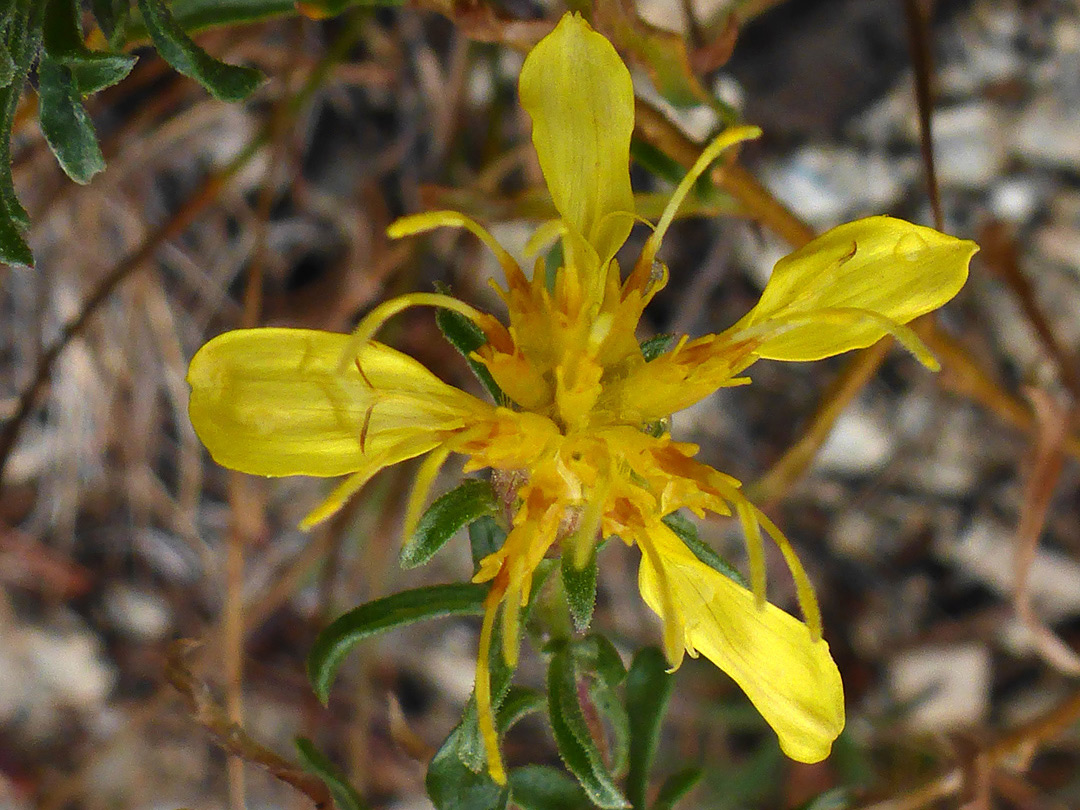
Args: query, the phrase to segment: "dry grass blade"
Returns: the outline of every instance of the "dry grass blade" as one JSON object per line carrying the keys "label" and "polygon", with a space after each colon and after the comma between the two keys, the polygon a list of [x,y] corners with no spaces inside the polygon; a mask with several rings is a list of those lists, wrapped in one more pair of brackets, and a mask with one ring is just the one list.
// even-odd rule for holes
{"label": "dry grass blade", "polygon": [[1062,447],[1070,422],[1069,414],[1046,391],[1031,388],[1027,394],[1034,407],[1037,427],[1030,470],[1024,490],[1019,522],[1016,534],[1014,606],[1017,614],[1031,634],[1036,650],[1052,666],[1070,676],[1080,676],[1080,656],[1055,635],[1036,615],[1032,601],[1029,578],[1056,485],[1060,477],[1064,459]]}
{"label": "dry grass blade", "polygon": [[907,24],[909,48],[915,73],[915,90],[918,113],[921,151],[927,187],[935,228],[944,231],[944,219],[935,165],[932,131],[932,111],[933,105],[931,83],[933,72],[933,62],[930,44],[930,17],[932,0],[903,0]]}

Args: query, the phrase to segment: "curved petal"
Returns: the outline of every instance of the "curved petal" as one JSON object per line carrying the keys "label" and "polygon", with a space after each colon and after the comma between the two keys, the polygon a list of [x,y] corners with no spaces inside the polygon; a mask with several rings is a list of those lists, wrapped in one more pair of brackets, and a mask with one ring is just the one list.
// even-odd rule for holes
{"label": "curved petal", "polygon": [[563,219],[594,248],[603,267],[625,241],[632,227],[634,206],[629,173],[629,146],[634,123],[634,94],[630,75],[612,45],[577,14],[565,14],[554,30],[536,45],[525,60],[519,79],[520,101],[533,120],[533,142],[552,198]]}
{"label": "curved petal", "polygon": [[648,532],[662,571],[650,560],[654,555],[643,555],[639,573],[639,586],[643,599],[656,614],[663,615],[663,581],[682,615],[687,651],[703,654],[735,680],[777,734],[784,753],[801,762],[817,762],[827,757],[845,722],[843,690],[840,675],[824,641],[813,641],[806,625],[769,603],[758,609],[752,593],[698,560],[665,525],[659,524]]}
{"label": "curved petal", "polygon": [[269,476],[301,475],[334,476],[363,471],[371,472],[428,451],[440,444],[447,433],[463,428],[469,415],[489,406],[442,382],[417,361],[384,345],[369,342],[344,368],[341,364],[351,336],[314,330],[265,328],[226,332],[210,341],[192,358],[187,378],[192,390],[188,413],[196,432],[218,464],[244,472]]}
{"label": "curved petal", "polygon": [[[758,304],[728,333],[749,332],[764,336],[754,353],[763,358],[796,361],[815,360],[873,344],[890,330],[880,322],[882,318],[903,324],[943,305],[959,291],[967,279],[968,265],[978,246],[970,240],[961,240],[928,228],[885,216],[877,216],[839,225],[778,262]],[[817,324],[813,313],[828,309]],[[869,314],[866,318],[856,317],[859,309]]]}

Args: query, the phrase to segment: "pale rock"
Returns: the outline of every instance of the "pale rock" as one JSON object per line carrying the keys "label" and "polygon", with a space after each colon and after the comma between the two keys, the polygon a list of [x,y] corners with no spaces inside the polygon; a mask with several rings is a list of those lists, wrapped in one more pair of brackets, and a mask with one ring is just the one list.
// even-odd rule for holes
{"label": "pale rock", "polygon": [[1037,230],[1031,239],[1035,249],[1043,257],[1054,264],[1072,269],[1075,273],[1080,262],[1080,229],[1072,225],[1061,223],[1051,223]]}
{"label": "pale rock", "polygon": [[118,584],[109,588],[105,600],[106,612],[113,626],[130,637],[139,641],[148,642],[159,640],[169,631],[172,623],[169,607],[161,597],[153,593],[125,584]]}
{"label": "pale rock", "polygon": [[855,509],[841,512],[833,522],[827,536],[831,547],[837,553],[852,559],[867,561],[873,560],[879,547],[878,541],[881,530],[880,524],[864,511]]}
{"label": "pale rock", "polygon": [[882,417],[862,406],[856,404],[840,416],[814,461],[814,468],[820,472],[847,475],[863,475],[882,469],[894,452],[894,441],[890,427]]}
{"label": "pale rock", "polygon": [[813,225],[820,228],[830,227],[860,211],[868,210],[879,211],[894,203],[914,179],[918,169],[916,161],[892,159],[879,152],[864,152],[846,147],[814,145],[801,148],[784,160],[771,162],[763,166],[763,182],[776,197]]}
{"label": "pale rock", "polygon": [[984,188],[1002,173],[1007,159],[1007,144],[1003,136],[1006,125],[1000,110],[984,101],[934,110],[933,135],[938,181],[942,187]]}
{"label": "pale rock", "polygon": [[1035,164],[1070,170],[1075,170],[1080,161],[1080,107],[1066,103],[1056,97],[1047,95],[1039,98],[1024,110],[1013,130],[1013,149],[1021,157]]}
{"label": "pale rock", "polygon": [[1028,175],[1014,175],[1005,177],[992,187],[988,201],[988,205],[995,218],[1005,222],[1017,225],[1026,224],[1033,219],[1042,203],[1045,195],[1044,185]]}
{"label": "pale rock", "polygon": [[[1011,598],[1015,585],[1015,532],[1013,528],[981,517],[973,522],[955,538],[939,537],[934,549],[936,555],[953,565],[963,573],[996,591],[1004,598]],[[1040,546],[1037,550],[1029,574],[1029,587],[1036,612],[1042,620],[1049,623],[1080,614],[1080,562],[1060,552]]]}
{"label": "pale rock", "polygon": [[892,694],[899,702],[911,704],[911,711],[904,719],[911,731],[930,733],[976,725],[984,718],[988,710],[991,681],[991,660],[989,651],[983,643],[971,643],[913,649],[894,656],[888,664],[888,681]]}

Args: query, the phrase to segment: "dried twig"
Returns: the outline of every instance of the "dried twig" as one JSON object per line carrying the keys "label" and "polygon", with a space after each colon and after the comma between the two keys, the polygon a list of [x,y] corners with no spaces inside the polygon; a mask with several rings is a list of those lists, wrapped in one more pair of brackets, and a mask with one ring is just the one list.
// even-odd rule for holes
{"label": "dried twig", "polygon": [[[996,742],[982,748],[974,755],[980,757],[990,772],[1014,762],[1026,762],[1030,754],[1040,745],[1054,738],[1080,719],[1080,690],[1077,690],[1051,710],[1032,721],[1000,737]],[[930,806],[938,800],[955,795],[964,788],[963,768],[958,765],[931,779],[916,789],[903,795],[862,806],[859,810],[917,810]]]}
{"label": "dried twig", "polygon": [[931,82],[933,70],[933,61],[930,43],[930,17],[931,7],[927,0],[904,0],[904,7],[907,23],[909,49],[915,73],[915,94],[918,112],[921,151],[927,189],[935,228],[944,231],[944,218],[936,172],[931,124],[933,105]]}
{"label": "dried twig", "polygon": [[1027,393],[1035,412],[1037,429],[1028,479],[1025,486],[1016,536],[1014,605],[1017,615],[1031,634],[1036,650],[1051,666],[1068,675],[1080,677],[1080,656],[1070,648],[1039,619],[1033,607],[1029,578],[1054,491],[1062,469],[1064,458],[1062,446],[1069,424],[1069,414],[1045,391],[1031,388]]}
{"label": "dried twig", "polygon": [[187,701],[195,721],[211,735],[217,745],[231,755],[261,767],[281,781],[291,786],[312,800],[317,808],[331,808],[333,804],[328,789],[320,780],[297,767],[254,739],[239,725],[230,720],[225,710],[213,699],[208,685],[195,678],[187,661],[199,644],[188,640],[179,640],[171,645],[168,652],[165,674],[169,682]]}

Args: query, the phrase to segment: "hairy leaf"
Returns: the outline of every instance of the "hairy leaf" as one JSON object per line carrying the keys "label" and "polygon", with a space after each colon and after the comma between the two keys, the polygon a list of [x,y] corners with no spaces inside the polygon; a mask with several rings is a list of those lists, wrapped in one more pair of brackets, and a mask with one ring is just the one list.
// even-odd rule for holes
{"label": "hairy leaf", "polygon": [[216,98],[226,101],[238,101],[250,95],[263,80],[262,74],[253,68],[230,65],[213,58],[192,41],[181,26],[173,19],[165,0],[138,0],[138,7],[145,23],[150,37],[161,56],[179,72],[197,81]]}
{"label": "hairy leaf", "polygon": [[549,716],[560,757],[581,785],[592,802],[602,808],[625,808],[631,805],[619,790],[606,766],[591,734],[579,701],[574,661],[568,648],[564,646],[555,651],[551,659],[548,672]]}
{"label": "hairy leaf", "polygon": [[470,479],[435,500],[423,514],[413,535],[407,539],[401,550],[400,561],[403,568],[411,568],[424,564],[452,537],[462,528],[472,523],[482,516],[496,514],[497,506],[490,483],[483,480]]}
{"label": "hairy leaf", "polygon": [[57,62],[47,53],[43,53],[38,66],[38,90],[40,105],[39,114],[41,127],[47,142],[65,173],[76,183],[85,184],[96,174],[105,168],[105,162],[98,143],[93,124],[79,98],[71,71],[67,66]]}
{"label": "hairy leaf", "polygon": [[649,775],[659,738],[662,719],[673,688],[673,678],[667,671],[668,664],[662,653],[654,647],[647,647],[639,651],[632,663],[626,681],[626,702],[630,731],[628,772],[626,784],[628,796],[635,810],[644,810]]}
{"label": "hairy leaf", "polygon": [[367,603],[351,610],[334,621],[319,634],[308,656],[307,667],[309,679],[317,696],[325,703],[337,671],[344,659],[356,644],[371,636],[399,626],[451,615],[480,615],[488,586],[471,584],[438,585],[406,591]]}
{"label": "hairy leaf", "polygon": [[338,768],[306,738],[298,737],[295,742],[301,761],[307,771],[318,777],[326,786],[330,792],[335,804],[342,810],[364,810],[367,806],[358,792],[348,781]]}

